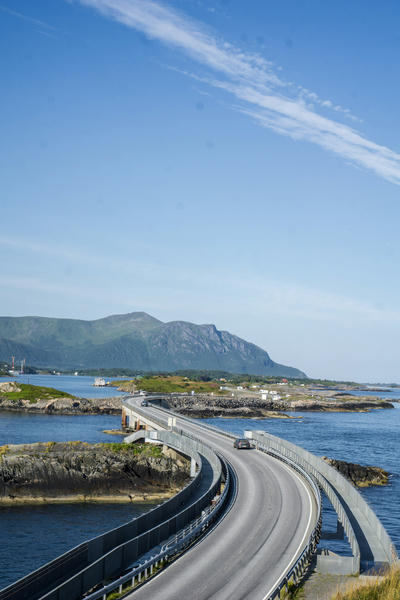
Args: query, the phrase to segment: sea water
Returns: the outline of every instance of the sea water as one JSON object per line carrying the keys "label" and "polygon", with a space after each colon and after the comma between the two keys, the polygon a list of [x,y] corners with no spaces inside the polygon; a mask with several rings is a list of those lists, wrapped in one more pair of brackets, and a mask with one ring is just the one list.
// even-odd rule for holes
{"label": "sea water", "polygon": [[[400,404],[394,403],[395,409],[375,410],[368,413],[287,413],[295,419],[205,419],[203,420],[241,437],[245,429],[264,430],[293,442],[319,455],[363,464],[380,466],[391,473],[390,483],[387,487],[362,488],[361,493],[377,513],[400,552]],[[75,504],[60,506],[0,507],[0,589],[81,542],[125,522],[149,508],[131,505]],[[120,427],[120,416],[100,415],[49,415],[0,412],[0,444],[27,443],[39,441],[65,441],[80,440],[89,442],[118,441],[122,438],[105,434],[102,430]],[[51,383],[44,383],[35,378],[36,384],[60,388],[58,381],[67,388],[63,390],[73,393],[74,375],[63,381],[63,377],[49,376]],[[93,377],[83,380],[83,393],[77,395],[91,397]],[[395,390],[390,394],[386,392],[381,396],[395,398],[400,396],[400,390]]]}
{"label": "sea water", "polygon": [[[14,381],[21,383],[54,388],[82,398],[105,398],[115,396],[123,395],[123,392],[119,392],[116,387],[102,387],[94,386],[95,377],[87,376],[59,375],[35,375],[25,374],[11,377],[0,377],[0,382]],[[110,381],[125,379],[122,377],[110,377],[104,378],[106,382]]]}
{"label": "sea water", "polygon": [[360,489],[361,494],[374,510],[384,525],[400,553],[400,403],[393,402],[394,409],[380,409],[365,413],[324,413],[302,412],[287,413],[293,419],[225,419],[221,418],[204,419],[204,421],[239,436],[246,430],[258,430],[265,431],[294,443],[318,455],[365,465],[378,466],[391,473],[389,485],[383,487],[377,486]]}

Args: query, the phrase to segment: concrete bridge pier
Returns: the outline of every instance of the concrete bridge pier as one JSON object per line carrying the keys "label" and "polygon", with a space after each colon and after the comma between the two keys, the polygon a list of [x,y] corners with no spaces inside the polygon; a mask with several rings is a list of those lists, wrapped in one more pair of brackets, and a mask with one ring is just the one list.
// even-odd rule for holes
{"label": "concrete bridge pier", "polygon": [[126,411],[123,407],[122,414],[122,429],[125,431],[135,431],[153,429],[149,427],[148,423],[146,423],[141,419],[140,415],[136,414],[132,411]]}
{"label": "concrete bridge pier", "polygon": [[152,421],[151,416],[143,414],[140,409],[136,410],[135,407],[127,406],[123,405],[122,410],[122,428],[123,430],[136,432],[141,430],[150,431],[156,431],[164,428],[153,420]]}
{"label": "concrete bridge pier", "polygon": [[338,518],[337,521],[336,532],[332,532],[324,531],[321,532],[321,539],[330,540],[339,540],[344,539],[344,528],[340,520]]}

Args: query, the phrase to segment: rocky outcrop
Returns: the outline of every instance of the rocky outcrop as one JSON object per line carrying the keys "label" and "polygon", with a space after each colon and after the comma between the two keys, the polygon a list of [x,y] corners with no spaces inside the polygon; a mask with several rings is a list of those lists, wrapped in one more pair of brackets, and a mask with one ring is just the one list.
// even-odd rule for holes
{"label": "rocky outcrop", "polygon": [[9,411],[39,413],[52,414],[50,413],[65,414],[120,414],[122,409],[122,402],[121,397],[99,398],[90,399],[82,398],[61,397],[52,399],[47,398],[43,399],[38,398],[34,401],[27,399],[11,399],[0,396],[0,410]]}
{"label": "rocky outcrop", "polygon": [[0,382],[0,395],[3,393],[21,392],[21,388],[19,387],[15,381],[8,381],[4,382]]}
{"label": "rocky outcrop", "polygon": [[163,453],[162,447],[151,444],[92,444],[78,442],[53,442],[4,446],[0,447],[0,503],[35,502],[59,502],[96,500],[115,501],[132,501],[164,496],[173,493],[188,480],[189,462],[183,457],[173,458]]}
{"label": "rocky outcrop", "polygon": [[[206,394],[187,395],[182,393],[169,396],[165,402],[174,410],[181,414],[195,418],[210,418],[214,417],[237,418],[271,418],[275,417],[286,418],[285,412],[307,411],[322,412],[366,412],[373,409],[394,408],[391,403],[382,399],[354,398],[323,398],[305,397],[294,401],[284,400],[274,400],[271,395],[268,400],[262,400],[259,394],[231,396],[221,396]],[[1,395],[0,389],[0,410],[24,412],[66,414],[121,414],[122,406],[122,397],[98,398],[91,399],[70,397],[23,399],[11,399]],[[14,385],[12,381],[5,385]],[[13,389],[9,391],[18,391]]]}
{"label": "rocky outcrop", "polygon": [[367,412],[371,410],[393,408],[393,404],[385,400],[362,397],[358,398],[354,397],[338,398],[334,397],[330,398],[309,398],[305,398],[285,403],[287,406],[286,410],[294,411],[335,412]]}
{"label": "rocky outcrop", "polygon": [[377,485],[381,486],[383,485],[387,485],[389,480],[389,473],[383,469],[375,466],[364,466],[359,464],[346,462],[344,461],[328,458],[324,456],[322,459],[337,470],[357,487],[367,487]]}
{"label": "rocky outcrop", "polygon": [[172,395],[167,402],[170,407],[183,415],[198,418],[226,417],[231,418],[266,418],[279,416],[284,417],[286,411],[351,412],[365,412],[372,409],[383,408],[394,408],[391,403],[383,400],[367,399],[358,400],[322,399],[306,398],[295,401],[280,400],[276,401],[272,399],[262,400],[259,395],[223,396],[200,395],[182,395]]}
{"label": "rocky outcrop", "polygon": [[185,395],[172,395],[167,402],[169,407],[186,416],[197,418],[210,418],[214,417],[237,418],[260,418],[286,416],[277,412],[286,410],[285,403],[270,400],[266,401],[257,396],[245,396],[237,397],[202,395],[198,394],[193,396]]}

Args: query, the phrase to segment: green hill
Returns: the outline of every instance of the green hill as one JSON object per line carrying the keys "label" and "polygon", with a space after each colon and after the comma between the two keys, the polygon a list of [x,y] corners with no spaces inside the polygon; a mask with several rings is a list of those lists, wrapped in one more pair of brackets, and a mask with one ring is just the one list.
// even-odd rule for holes
{"label": "green hill", "polygon": [[199,325],[182,321],[164,323],[143,312],[136,312],[123,315],[115,315],[92,321],[38,317],[0,317],[0,361],[9,361],[13,354],[19,361],[24,357],[29,365],[59,369],[128,368],[146,371],[174,371],[178,369],[200,369],[223,370],[235,373],[245,373],[294,377],[305,377],[304,373],[294,368],[275,363],[264,350],[226,331],[220,331],[213,325]]}

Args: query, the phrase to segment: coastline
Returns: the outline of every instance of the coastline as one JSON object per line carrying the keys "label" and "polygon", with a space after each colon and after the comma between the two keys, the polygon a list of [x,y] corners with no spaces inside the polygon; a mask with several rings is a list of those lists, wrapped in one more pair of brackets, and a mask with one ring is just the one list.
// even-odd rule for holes
{"label": "coastline", "polygon": [[159,503],[172,496],[189,481],[190,460],[177,453],[174,457],[161,445],[148,444],[144,443],[130,444],[112,442],[91,444],[79,441],[65,442],[50,441],[27,444],[14,444],[0,446],[0,506],[39,504],[102,503]]}
{"label": "coastline", "polygon": [[105,398],[72,398],[66,397],[46,399],[42,399],[38,398],[35,402],[27,399],[19,399],[15,400],[6,398],[0,396],[0,412],[22,412],[36,414],[78,415],[86,414],[91,415],[97,415],[101,414],[110,415],[117,415],[121,414],[122,406],[122,401],[121,396]]}
{"label": "coastline", "polygon": [[49,496],[27,496],[11,498],[9,497],[0,497],[0,507],[23,506],[39,505],[80,504],[128,504],[143,505],[152,504],[157,505],[167,500],[176,494],[180,488],[178,487],[163,491],[155,492],[146,492],[131,494],[113,494],[97,496],[77,494],[71,495],[63,495],[51,497]]}
{"label": "coastline", "polygon": [[[165,396],[165,403],[179,414],[195,418],[219,418],[284,419],[297,418],[288,413],[303,412],[368,412],[373,410],[394,408],[393,404],[386,399],[373,396],[352,396],[348,391],[320,390],[315,394],[315,388],[294,386],[288,384],[273,389],[254,391],[238,388],[229,395],[220,395],[208,392],[172,393]],[[51,388],[14,382],[0,382],[0,411],[68,415],[121,415],[123,396],[114,396],[102,398],[83,398]],[[109,385],[117,386],[120,381]],[[124,382],[132,387],[132,382]]]}

